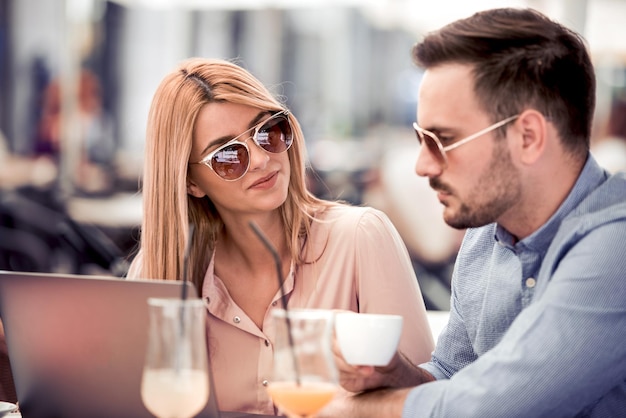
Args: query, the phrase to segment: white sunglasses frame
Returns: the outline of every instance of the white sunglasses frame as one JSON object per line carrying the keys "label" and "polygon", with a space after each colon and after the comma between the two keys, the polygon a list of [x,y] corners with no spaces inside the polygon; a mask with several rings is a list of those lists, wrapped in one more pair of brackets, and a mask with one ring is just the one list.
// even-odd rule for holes
{"label": "white sunglasses frame", "polygon": [[[448,162],[446,152],[455,149],[479,137],[511,122],[517,119],[521,115],[517,114],[509,117],[493,124],[471,135],[444,147],[437,135],[430,131],[422,128],[415,122],[412,124],[421,145],[424,141],[423,137],[428,136],[436,145],[439,151],[441,158],[440,162],[444,169],[447,168]],[[426,148],[430,149],[428,146]],[[437,158],[438,162],[439,158]]]}
{"label": "white sunglasses frame", "polygon": [[[293,127],[289,118],[290,111],[286,109],[273,114],[267,118],[225,143],[209,153],[198,162],[192,162],[189,164],[201,164],[208,167],[221,179],[225,181],[236,181],[242,178],[248,172],[250,163],[249,157],[245,170],[239,177],[232,179],[228,179],[221,176],[216,172],[211,163],[214,156],[225,148],[237,144],[242,145],[250,157],[250,149],[247,143],[248,139],[252,139],[257,146],[264,151],[271,154],[277,154],[288,151],[291,147],[294,141],[293,132]],[[259,130],[266,124],[273,119],[280,116],[284,116],[291,130],[292,137],[290,142],[285,150],[275,153],[267,150],[258,142],[257,137]],[[239,139],[252,131],[253,131],[253,134],[243,142]]]}

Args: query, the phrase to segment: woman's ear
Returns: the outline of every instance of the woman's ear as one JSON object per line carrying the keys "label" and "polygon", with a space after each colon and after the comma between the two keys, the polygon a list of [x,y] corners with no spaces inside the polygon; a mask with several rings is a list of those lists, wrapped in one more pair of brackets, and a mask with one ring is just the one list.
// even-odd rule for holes
{"label": "woman's ear", "polygon": [[529,109],[522,112],[515,123],[521,132],[521,140],[518,144],[519,157],[521,162],[527,165],[532,165],[542,156],[546,149],[547,143],[547,122],[545,116],[541,113],[533,109]]}
{"label": "woman's ear", "polygon": [[186,183],[187,189],[187,193],[192,196],[199,198],[206,196],[206,192],[205,194],[198,185],[188,176],[187,177]]}

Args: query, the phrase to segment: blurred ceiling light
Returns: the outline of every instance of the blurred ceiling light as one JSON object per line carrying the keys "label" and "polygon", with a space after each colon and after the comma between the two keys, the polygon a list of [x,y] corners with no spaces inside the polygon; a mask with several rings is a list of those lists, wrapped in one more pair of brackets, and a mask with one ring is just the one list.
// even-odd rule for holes
{"label": "blurred ceiling light", "polygon": [[478,11],[498,7],[532,7],[560,21],[583,34],[588,41],[594,54],[626,54],[626,44],[624,40],[623,17],[626,12],[626,0],[440,0],[433,2],[414,0],[111,0],[125,6],[152,9],[172,9],[207,10],[211,9],[230,10],[285,9],[310,8],[322,9],[327,8],[352,7],[360,9],[372,24],[383,29],[403,29],[419,37],[450,22],[470,15]]}
{"label": "blurred ceiling light", "polygon": [[366,6],[371,3],[380,3],[380,0],[112,0],[116,3],[131,7],[138,7],[156,9],[183,8],[197,10],[214,9],[231,10],[248,10],[274,8],[272,9],[291,8],[323,7],[330,6],[336,7],[347,6],[353,6],[357,7]]}

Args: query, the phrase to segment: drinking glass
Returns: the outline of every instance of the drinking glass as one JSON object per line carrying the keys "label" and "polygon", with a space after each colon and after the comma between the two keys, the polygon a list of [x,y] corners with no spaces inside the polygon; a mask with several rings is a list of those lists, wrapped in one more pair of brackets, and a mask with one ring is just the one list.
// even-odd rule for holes
{"label": "drinking glass", "polygon": [[191,418],[201,411],[208,401],[209,391],[208,363],[206,341],[206,307],[201,299],[165,298],[148,298],[150,324],[148,334],[149,334],[141,386],[141,394],[144,405],[151,413],[160,418]]}
{"label": "drinking glass", "polygon": [[338,388],[338,374],[331,349],[334,313],[330,310],[296,309],[286,311],[282,309],[274,309],[271,313],[275,329],[273,377],[267,388],[268,392],[276,406],[290,418],[311,418],[328,403],[332,400]]}

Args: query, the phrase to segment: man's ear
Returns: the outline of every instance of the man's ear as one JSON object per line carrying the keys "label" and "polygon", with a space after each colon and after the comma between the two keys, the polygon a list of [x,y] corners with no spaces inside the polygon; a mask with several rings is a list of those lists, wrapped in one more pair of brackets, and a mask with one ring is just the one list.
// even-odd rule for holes
{"label": "man's ear", "polygon": [[516,127],[521,133],[521,138],[518,144],[518,149],[520,161],[527,165],[532,165],[544,154],[547,144],[547,122],[545,116],[536,110],[532,109],[528,109],[522,112],[515,123]]}
{"label": "man's ear", "polygon": [[205,194],[198,185],[188,176],[187,175],[186,185],[187,189],[187,193],[192,196],[199,198],[206,196],[206,192]]}

